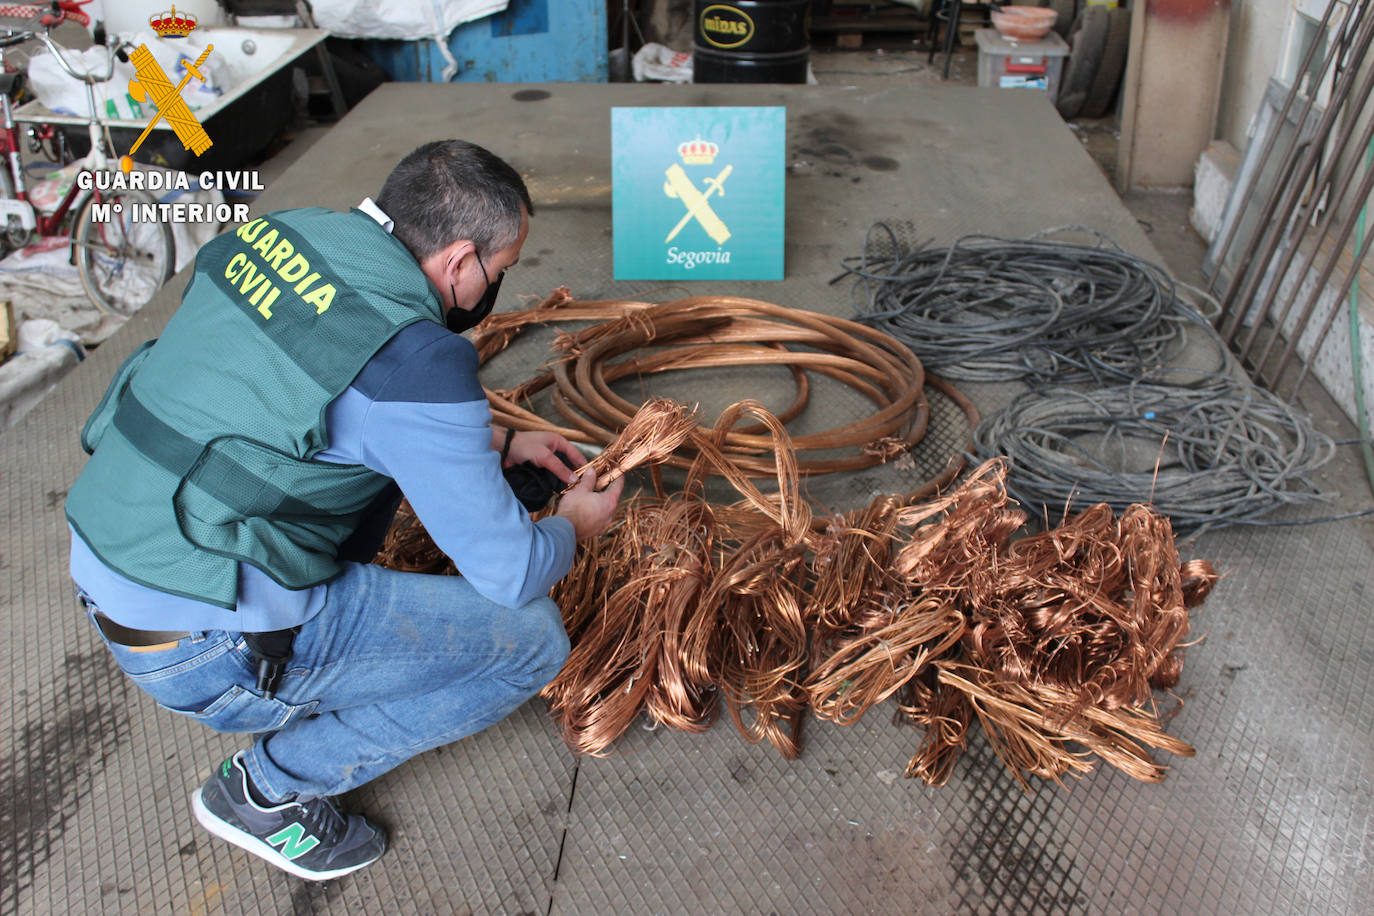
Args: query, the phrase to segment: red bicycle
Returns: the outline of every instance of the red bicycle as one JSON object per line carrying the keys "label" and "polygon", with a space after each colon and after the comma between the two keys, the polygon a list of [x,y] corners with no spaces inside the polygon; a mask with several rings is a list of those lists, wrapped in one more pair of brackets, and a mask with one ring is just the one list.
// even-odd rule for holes
{"label": "red bicycle", "polygon": [[[171,228],[164,222],[138,219],[158,203],[152,195],[140,189],[120,189],[123,177],[111,164],[113,148],[97,105],[93,85],[113,79],[115,58],[129,46],[117,43],[108,49],[104,74],[82,72],[72,66],[49,34],[67,15],[57,4],[38,20],[43,32],[7,30],[0,34],[0,113],[3,117],[0,147],[7,164],[0,172],[0,240],[7,249],[25,247],[35,237],[69,237],[70,253],[88,297],[99,309],[128,316],[146,304],[173,273],[175,251]],[[88,129],[91,145],[80,174],[51,214],[42,214],[31,203],[20,159],[20,139],[10,103],[10,93],[21,74],[3,71],[6,51],[35,38],[42,42],[67,74],[85,84],[89,112]],[[110,173],[111,180],[95,180],[98,173]]]}

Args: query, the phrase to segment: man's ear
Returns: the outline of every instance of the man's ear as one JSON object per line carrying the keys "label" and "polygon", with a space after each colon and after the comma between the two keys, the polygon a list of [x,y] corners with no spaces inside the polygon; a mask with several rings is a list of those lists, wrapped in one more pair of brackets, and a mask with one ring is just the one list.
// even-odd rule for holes
{"label": "man's ear", "polygon": [[446,246],[446,252],[445,261],[453,261],[455,272],[457,269],[457,265],[467,256],[475,253],[476,249],[475,243],[469,239],[461,239],[453,242]]}
{"label": "man's ear", "polygon": [[469,239],[459,239],[437,250],[422,262],[421,269],[437,288],[446,288],[448,284],[457,285],[463,259],[476,251],[475,243]]}

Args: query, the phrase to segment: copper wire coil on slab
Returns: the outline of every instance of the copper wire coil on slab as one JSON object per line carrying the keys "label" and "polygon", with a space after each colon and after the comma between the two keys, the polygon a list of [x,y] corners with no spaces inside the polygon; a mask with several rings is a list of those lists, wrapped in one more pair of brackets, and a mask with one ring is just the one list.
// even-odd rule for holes
{"label": "copper wire coil on slab", "polygon": [[[615,393],[611,386],[618,380],[663,372],[780,364],[791,371],[796,388],[792,403],[774,414],[786,425],[806,409],[812,390],[809,372],[827,377],[857,392],[874,405],[872,414],[829,430],[792,437],[802,475],[858,470],[879,465],[912,448],[924,438],[931,414],[924,390],[927,383],[955,402],[973,426],[979,419],[971,402],[949,384],[927,376],[908,346],[863,324],[814,312],[738,297],[697,297],[656,304],[625,300],[580,302],[560,288],[534,308],[492,316],[473,335],[483,364],[501,352],[528,327],[559,322],[600,322],[574,333],[560,335],[556,345],[561,352],[550,368],[510,390],[487,391],[495,423],[517,429],[555,429],[572,441],[603,446],[611,442],[639,407]],[[767,478],[776,475],[769,434],[756,423],[734,428],[720,445],[740,473]],[[530,397],[547,390],[563,424],[553,423],[527,407]],[[955,452],[928,488],[947,484],[962,466],[963,457]],[[683,470],[690,466],[694,456],[690,443],[665,463]]]}

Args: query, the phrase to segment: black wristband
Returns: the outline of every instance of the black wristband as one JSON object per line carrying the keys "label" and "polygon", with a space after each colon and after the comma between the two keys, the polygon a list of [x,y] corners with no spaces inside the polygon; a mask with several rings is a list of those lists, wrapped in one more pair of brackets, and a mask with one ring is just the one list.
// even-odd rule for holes
{"label": "black wristband", "polygon": [[504,465],[508,457],[509,450],[516,432],[513,428],[507,428],[503,445],[500,451],[500,455],[501,463]]}

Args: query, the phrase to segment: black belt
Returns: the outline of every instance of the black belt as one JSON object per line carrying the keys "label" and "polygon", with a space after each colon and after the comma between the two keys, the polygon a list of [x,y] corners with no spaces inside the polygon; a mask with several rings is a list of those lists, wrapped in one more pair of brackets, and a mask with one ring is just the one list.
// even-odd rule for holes
{"label": "black belt", "polygon": [[[256,661],[257,688],[269,699],[273,697],[292,655],[292,646],[299,627],[260,633],[241,633]],[[155,651],[174,647],[178,641],[193,635],[185,631],[153,631],[130,628],[117,623],[97,610],[93,616],[98,627],[110,641],[136,651]]]}
{"label": "black belt", "polygon": [[95,612],[94,619],[101,632],[112,642],[129,648],[144,649],[170,647],[183,638],[189,637],[191,633],[184,631],[161,631],[141,630],[124,626],[112,620],[100,612]]}

